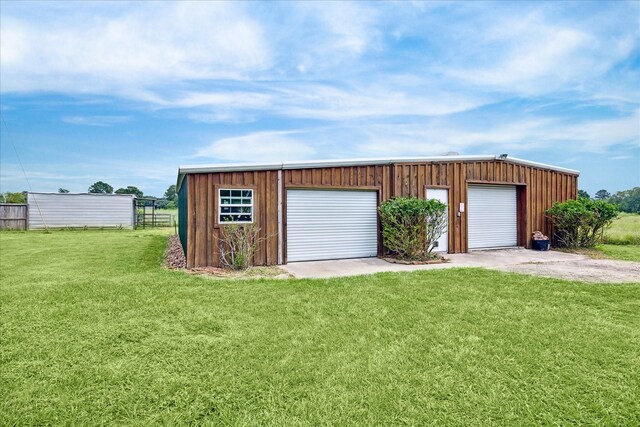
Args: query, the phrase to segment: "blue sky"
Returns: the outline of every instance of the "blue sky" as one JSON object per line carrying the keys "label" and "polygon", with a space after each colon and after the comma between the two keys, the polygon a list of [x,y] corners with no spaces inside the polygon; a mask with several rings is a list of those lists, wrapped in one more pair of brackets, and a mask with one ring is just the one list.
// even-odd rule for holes
{"label": "blue sky", "polygon": [[513,156],[581,170],[580,187],[592,192],[604,187],[612,192],[640,185],[640,2],[502,2],[284,3],[54,2],[1,2],[0,73],[1,112],[0,191],[20,191],[28,188],[13,148],[14,144],[35,191],[54,191],[61,187],[83,192],[97,179],[118,187],[137,185],[147,194],[160,195],[174,182],[179,164],[398,156],[425,156],[454,151],[464,154],[508,153]]}

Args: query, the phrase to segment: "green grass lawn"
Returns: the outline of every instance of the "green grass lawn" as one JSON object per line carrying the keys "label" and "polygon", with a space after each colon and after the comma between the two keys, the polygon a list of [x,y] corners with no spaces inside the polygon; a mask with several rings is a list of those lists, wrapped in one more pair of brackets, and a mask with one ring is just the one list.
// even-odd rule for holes
{"label": "green grass lawn", "polygon": [[619,218],[614,221],[610,229],[605,233],[605,243],[610,244],[619,244],[640,245],[640,214],[620,213]]}
{"label": "green grass lawn", "polygon": [[156,213],[161,214],[171,214],[177,222],[178,216],[178,209],[176,208],[174,209],[158,209],[157,208]]}
{"label": "green grass lawn", "polygon": [[616,259],[620,260],[640,262],[640,245],[619,245],[606,244],[602,245],[598,245],[596,249],[604,254],[608,258]]}
{"label": "green grass lawn", "polygon": [[596,249],[608,258],[630,261],[640,262],[640,214],[620,213],[619,217],[615,220],[610,228],[605,235],[604,244],[596,247]]}
{"label": "green grass lawn", "polygon": [[163,231],[59,231],[51,233],[0,233],[1,308],[0,351],[0,425],[95,424],[130,425],[512,425],[636,425],[640,424],[640,285],[597,285],[472,269],[426,271],[407,274],[393,273],[334,280],[282,280],[220,281],[162,269],[161,264],[166,237]]}

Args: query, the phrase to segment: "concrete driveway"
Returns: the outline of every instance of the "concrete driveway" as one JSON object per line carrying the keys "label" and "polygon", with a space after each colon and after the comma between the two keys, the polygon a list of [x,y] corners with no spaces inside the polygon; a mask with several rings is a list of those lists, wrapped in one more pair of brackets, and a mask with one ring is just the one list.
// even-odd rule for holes
{"label": "concrete driveway", "polygon": [[467,254],[450,254],[446,256],[452,261],[444,264],[414,265],[395,264],[376,258],[368,258],[290,263],[281,267],[297,278],[327,278],[379,273],[391,271],[395,272],[463,267],[477,267],[579,281],[617,283],[640,282],[640,263],[599,259],[592,259],[586,256],[553,251],[543,252],[524,249],[475,251]]}

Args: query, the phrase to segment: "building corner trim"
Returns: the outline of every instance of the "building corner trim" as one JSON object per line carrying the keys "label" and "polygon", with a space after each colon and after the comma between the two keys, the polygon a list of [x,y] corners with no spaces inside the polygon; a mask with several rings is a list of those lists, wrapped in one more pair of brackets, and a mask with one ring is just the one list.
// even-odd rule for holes
{"label": "building corner trim", "polygon": [[278,252],[277,259],[278,265],[283,265],[283,203],[282,198],[283,194],[282,187],[282,170],[278,170],[277,181],[278,188],[277,191],[277,195],[278,211],[277,215],[278,219]]}

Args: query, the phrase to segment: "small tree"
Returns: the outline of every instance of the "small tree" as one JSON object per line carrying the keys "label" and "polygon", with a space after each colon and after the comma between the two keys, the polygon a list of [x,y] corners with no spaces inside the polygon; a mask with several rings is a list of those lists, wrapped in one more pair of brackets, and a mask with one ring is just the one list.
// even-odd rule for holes
{"label": "small tree", "polygon": [[162,198],[163,199],[158,199],[156,202],[156,208],[159,209],[176,209],[177,207],[177,200],[170,201],[166,199]]}
{"label": "small tree", "polygon": [[569,200],[563,203],[555,203],[546,213],[554,225],[554,235],[555,241],[558,246],[570,248],[591,247],[601,242],[605,231],[617,216],[618,210],[616,206],[601,200],[594,200],[581,198],[577,200]]}
{"label": "small tree", "polygon": [[58,193],[69,193],[69,190],[64,188],[59,188],[58,191]]}
{"label": "small tree", "polygon": [[604,189],[600,189],[602,190],[597,191],[595,195],[595,199],[600,200],[605,200],[609,198],[610,197],[610,193],[606,190]]}
{"label": "small tree", "polygon": [[446,227],[446,205],[435,199],[429,200],[420,199],[413,197],[401,197],[388,200],[382,203],[379,208],[383,239],[385,247],[396,254],[400,259],[413,260],[424,260],[430,258],[436,241],[443,233]]}
{"label": "small tree", "polygon": [[89,187],[88,192],[91,193],[112,194],[113,192],[113,187],[106,183],[102,181],[97,181]]}
{"label": "small tree", "polygon": [[227,224],[222,224],[220,228],[219,250],[220,258],[220,263],[225,267],[237,270],[241,270],[246,269],[253,265],[253,259],[257,246],[263,239],[258,237],[260,229],[252,223],[229,223]]}
{"label": "small tree", "polygon": [[178,195],[177,194],[176,189],[176,185],[175,184],[168,187],[164,194],[164,198],[168,200],[168,201],[172,201],[177,200]]}
{"label": "small tree", "polygon": [[581,190],[578,190],[578,196],[579,198],[583,198],[590,199],[591,198],[587,191],[583,190],[579,189]]}
{"label": "small tree", "polygon": [[115,191],[116,194],[130,194],[134,195],[139,198],[143,198],[143,193],[141,190],[134,186],[128,186],[125,188],[120,188]]}

